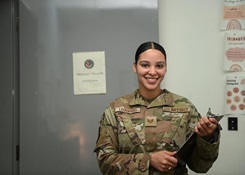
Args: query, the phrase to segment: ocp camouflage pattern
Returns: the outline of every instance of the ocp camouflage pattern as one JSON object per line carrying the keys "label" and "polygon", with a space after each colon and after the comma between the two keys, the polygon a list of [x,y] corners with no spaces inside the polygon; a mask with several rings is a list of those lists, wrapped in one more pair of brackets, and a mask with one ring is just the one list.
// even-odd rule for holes
{"label": "ocp camouflage pattern", "polygon": [[[168,172],[160,172],[150,166],[150,153],[162,150],[174,151],[178,150],[194,130],[194,128],[201,117],[194,105],[186,98],[170,92],[164,89],[160,95],[152,101],[149,101],[143,98],[138,92],[138,90],[130,94],[115,100],[107,107],[101,119],[98,139],[96,143],[95,151],[97,154],[97,158],[100,169],[103,174],[112,175],[186,175],[188,174],[186,165],[179,165]],[[190,169],[198,173],[205,173],[211,168],[218,156],[219,142],[220,133],[217,133],[214,144],[207,142],[198,136],[195,142],[195,146],[192,153],[188,158],[187,164]]]}

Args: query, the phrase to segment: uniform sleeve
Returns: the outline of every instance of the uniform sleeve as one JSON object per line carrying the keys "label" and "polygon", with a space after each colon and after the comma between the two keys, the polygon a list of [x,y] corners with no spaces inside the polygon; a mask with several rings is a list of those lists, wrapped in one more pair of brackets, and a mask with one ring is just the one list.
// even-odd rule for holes
{"label": "uniform sleeve", "polygon": [[196,141],[194,149],[191,156],[187,163],[188,167],[193,171],[197,173],[206,173],[211,168],[213,164],[216,160],[218,156],[220,141],[220,127],[218,127],[214,133],[214,137],[212,142],[208,142],[206,141],[202,138],[198,136],[196,137]]}
{"label": "uniform sleeve", "polygon": [[117,136],[118,134],[117,126],[117,122],[111,108],[108,107],[102,117],[99,130],[98,139],[96,143],[95,151],[97,155],[97,159],[101,172],[105,175],[107,174],[110,175],[126,174],[131,175],[135,174],[142,175],[148,175],[148,173],[150,162],[150,155],[145,153],[135,154],[123,154],[119,153],[119,145]]}

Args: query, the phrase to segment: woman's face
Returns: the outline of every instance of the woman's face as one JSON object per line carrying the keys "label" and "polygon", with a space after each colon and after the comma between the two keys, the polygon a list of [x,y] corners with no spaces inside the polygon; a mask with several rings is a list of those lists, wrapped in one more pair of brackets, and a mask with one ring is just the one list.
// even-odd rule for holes
{"label": "woman's face", "polygon": [[142,95],[146,93],[152,92],[159,93],[161,90],[160,85],[164,77],[167,70],[166,65],[166,60],[164,55],[159,50],[153,49],[148,49],[139,55],[138,62],[134,64],[133,69],[136,74],[137,74],[139,83],[139,90]]}

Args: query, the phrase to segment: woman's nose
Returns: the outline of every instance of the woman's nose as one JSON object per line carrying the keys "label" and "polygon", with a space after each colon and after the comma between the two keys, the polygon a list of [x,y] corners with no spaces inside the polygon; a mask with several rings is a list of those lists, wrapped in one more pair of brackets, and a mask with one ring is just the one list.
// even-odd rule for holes
{"label": "woman's nose", "polygon": [[153,74],[152,75],[156,74],[156,70],[155,67],[150,67],[149,72],[149,74]]}

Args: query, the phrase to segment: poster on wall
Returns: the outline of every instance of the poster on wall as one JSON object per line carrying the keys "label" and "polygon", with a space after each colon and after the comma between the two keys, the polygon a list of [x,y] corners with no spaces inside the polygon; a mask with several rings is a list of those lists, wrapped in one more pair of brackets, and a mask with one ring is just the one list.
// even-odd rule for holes
{"label": "poster on wall", "polygon": [[221,30],[244,30],[245,28],[245,0],[224,0],[223,15],[221,21]]}
{"label": "poster on wall", "polygon": [[224,70],[227,71],[236,72],[245,71],[245,31],[231,31],[225,33],[225,37],[224,56]]}
{"label": "poster on wall", "polygon": [[226,95],[225,110],[225,114],[245,114],[245,75],[234,75],[232,76],[230,75],[226,77]]}
{"label": "poster on wall", "polygon": [[94,52],[83,52],[73,53],[73,71],[74,89],[74,93],[75,95],[84,94],[97,94],[106,93],[106,82],[105,61],[105,52],[103,51],[98,51]]}

